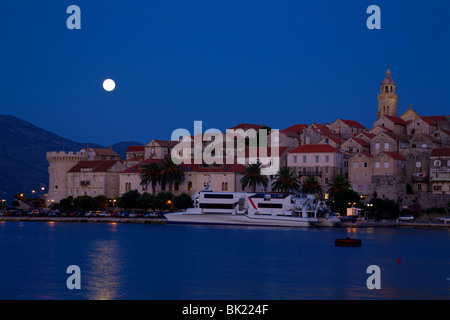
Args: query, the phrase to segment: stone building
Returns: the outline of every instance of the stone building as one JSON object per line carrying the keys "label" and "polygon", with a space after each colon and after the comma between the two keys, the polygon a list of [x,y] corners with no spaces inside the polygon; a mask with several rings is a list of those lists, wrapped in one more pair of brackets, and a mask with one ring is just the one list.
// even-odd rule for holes
{"label": "stone building", "polygon": [[80,161],[88,159],[88,156],[83,150],[79,152],[47,152],[46,156],[49,163],[48,171],[49,175],[49,182],[47,200],[54,202],[58,202],[63,199],[67,197],[68,186],[67,185],[67,172],[73,167]]}
{"label": "stone building", "polygon": [[325,190],[329,182],[334,176],[343,174],[343,153],[339,150],[327,144],[311,144],[309,145],[302,145],[295,149],[288,152],[287,163],[288,166],[296,169],[296,173],[300,178],[302,180],[308,176],[315,176],[318,180],[324,190]]}
{"label": "stone building", "polygon": [[368,196],[372,195],[373,191],[372,186],[372,178],[374,169],[374,165],[373,160],[374,156],[366,152],[355,152],[349,160],[348,174],[353,190],[364,196]]}
{"label": "stone building", "polygon": [[438,194],[447,195],[450,203],[450,147],[435,149],[431,152],[430,178],[432,186],[432,194]]}
{"label": "stone building", "polygon": [[387,128],[392,131],[392,132],[402,136],[406,135],[407,131],[406,130],[408,123],[398,117],[383,115],[378,119],[374,122],[373,127],[375,127],[379,126]]}
{"label": "stone building", "polygon": [[[84,185],[79,181],[91,181],[90,179],[78,180],[78,184],[76,186],[70,179],[70,184],[68,177],[69,171],[76,167],[79,163],[120,162],[121,157],[111,148],[85,148],[78,152],[47,152],[47,160],[49,164],[48,170],[49,174],[49,185],[47,199],[52,202],[57,202],[71,195],[76,195],[77,189],[79,195],[85,194],[84,191],[91,190],[94,194],[94,188],[89,187],[90,185]],[[101,189],[100,185],[95,185],[95,192],[98,196]],[[108,185],[103,185],[102,189],[105,195],[106,195]],[[120,164],[115,167],[120,172]],[[86,174],[92,169],[86,168]],[[118,191],[113,188],[118,196]]]}
{"label": "stone building", "polygon": [[75,198],[79,196],[85,195],[93,197],[103,195],[109,198],[113,198],[119,196],[119,174],[127,167],[119,160],[84,160],[79,162],[67,172],[67,196],[72,196]]}
{"label": "stone building", "polygon": [[336,135],[338,135],[343,139],[347,139],[357,134],[366,130],[366,128],[358,122],[356,121],[351,120],[337,119],[337,120],[330,124],[329,129],[333,131]]}

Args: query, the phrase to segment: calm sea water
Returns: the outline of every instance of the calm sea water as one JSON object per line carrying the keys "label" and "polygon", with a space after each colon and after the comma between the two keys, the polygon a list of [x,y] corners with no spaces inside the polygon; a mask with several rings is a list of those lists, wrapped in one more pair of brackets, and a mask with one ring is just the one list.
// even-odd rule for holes
{"label": "calm sea water", "polygon": [[[339,228],[335,229],[267,228],[136,224],[90,223],[0,222],[0,299],[218,299],[222,300],[239,299],[283,300],[312,299],[450,299],[450,230],[380,228],[356,229]],[[68,290],[66,268],[71,265],[79,265],[81,272],[81,290]],[[369,276],[366,272],[369,265],[379,265],[381,272],[381,289],[369,290],[365,284]],[[334,240],[348,236],[362,239],[362,248],[335,247]]]}

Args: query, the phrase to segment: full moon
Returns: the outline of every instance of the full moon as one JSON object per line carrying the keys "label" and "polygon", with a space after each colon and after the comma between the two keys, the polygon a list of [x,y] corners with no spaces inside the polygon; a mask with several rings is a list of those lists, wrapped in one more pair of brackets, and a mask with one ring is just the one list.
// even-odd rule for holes
{"label": "full moon", "polygon": [[103,88],[107,91],[111,91],[115,89],[115,82],[111,79],[107,79],[105,80],[104,80],[103,84]]}

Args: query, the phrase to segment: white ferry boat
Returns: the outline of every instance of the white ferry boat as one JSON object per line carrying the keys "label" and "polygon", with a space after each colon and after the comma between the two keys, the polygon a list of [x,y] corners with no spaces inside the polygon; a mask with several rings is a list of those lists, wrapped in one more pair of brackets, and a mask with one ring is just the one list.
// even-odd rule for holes
{"label": "white ferry boat", "polygon": [[193,200],[194,208],[190,208],[183,212],[170,213],[165,215],[168,223],[201,224],[240,225],[259,226],[271,226],[300,227],[333,226],[341,221],[330,215],[324,209],[326,204],[321,201],[317,201],[314,195],[304,195],[298,196],[285,193],[258,193],[236,192],[212,192],[208,187],[193,196]]}

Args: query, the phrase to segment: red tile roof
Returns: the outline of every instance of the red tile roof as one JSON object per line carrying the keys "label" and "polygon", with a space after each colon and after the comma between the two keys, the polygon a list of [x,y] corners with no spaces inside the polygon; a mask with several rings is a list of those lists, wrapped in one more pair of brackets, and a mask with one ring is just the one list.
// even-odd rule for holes
{"label": "red tile roof", "polygon": [[304,129],[308,127],[308,125],[304,124],[296,124],[282,130],[281,131],[282,133],[286,132],[286,131],[295,133],[297,136],[297,132],[301,133]]}
{"label": "red tile roof", "polygon": [[445,147],[447,148],[443,148],[433,149],[431,153],[431,156],[450,156],[450,147]]}
{"label": "red tile roof", "polygon": [[365,127],[358,122],[356,121],[350,120],[338,119],[340,120],[346,124],[351,127],[356,127],[365,129]]}
{"label": "red tile roof", "polygon": [[354,138],[350,138],[352,139],[359,144],[363,146],[370,146],[370,144],[364,140],[360,138],[352,137]]}
{"label": "red tile roof", "polygon": [[384,117],[393,122],[396,124],[405,125],[409,124],[408,123],[399,117],[385,115]]}
{"label": "red tile roof", "polygon": [[359,152],[362,154],[368,157],[373,158],[373,155],[370,154],[366,152]]}
{"label": "red tile roof", "polygon": [[355,137],[362,134],[363,135],[370,139],[370,140],[376,136],[377,135],[367,132],[359,132],[361,133],[357,133],[352,136]]}
{"label": "red tile roof", "polygon": [[306,144],[301,146],[300,146],[293,150],[288,153],[340,153],[342,152],[328,144]]}
{"label": "red tile roof", "polygon": [[383,153],[387,155],[396,160],[402,160],[406,161],[406,158],[399,153],[397,152],[390,152],[384,151]]}
{"label": "red tile roof", "polygon": [[127,151],[127,153],[132,152],[145,152],[145,146],[128,146],[126,153]]}
{"label": "red tile roof", "polygon": [[108,170],[115,164],[120,161],[116,160],[82,160],[84,161],[80,161],[73,167],[68,172],[72,173],[75,172],[81,172],[83,168],[84,169],[92,169],[89,171],[94,172],[104,172]]}
{"label": "red tile roof", "polygon": [[381,128],[386,131],[389,132],[394,132],[392,130],[383,126],[379,125],[374,128],[378,127]]}
{"label": "red tile roof", "polygon": [[430,121],[436,125],[436,122],[446,121],[448,116],[444,116],[446,115],[442,116],[421,116],[420,118],[423,120]]}

